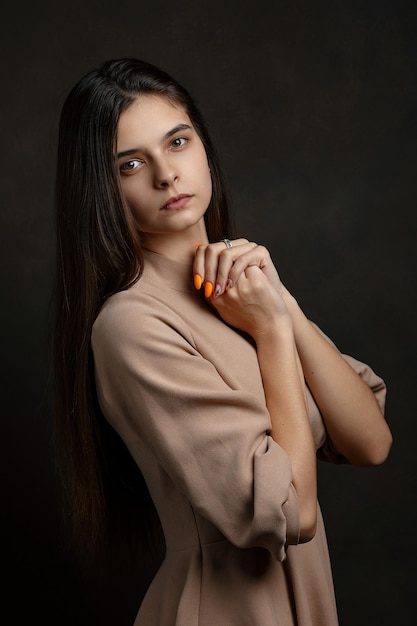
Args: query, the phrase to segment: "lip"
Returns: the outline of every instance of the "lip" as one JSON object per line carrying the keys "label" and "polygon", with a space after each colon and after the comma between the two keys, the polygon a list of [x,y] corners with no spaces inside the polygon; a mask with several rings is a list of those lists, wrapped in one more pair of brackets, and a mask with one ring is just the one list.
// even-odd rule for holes
{"label": "lip", "polygon": [[187,194],[180,194],[170,198],[161,208],[161,210],[177,210],[183,207],[188,201],[192,196]]}

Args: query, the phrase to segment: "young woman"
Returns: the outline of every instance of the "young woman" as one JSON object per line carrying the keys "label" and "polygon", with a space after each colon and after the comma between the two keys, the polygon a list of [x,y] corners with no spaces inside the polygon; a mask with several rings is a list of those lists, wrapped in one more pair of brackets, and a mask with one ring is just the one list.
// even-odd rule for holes
{"label": "young woman", "polygon": [[200,114],[186,90],[160,69],[136,59],[122,59],[108,62],[81,79],[68,96],[61,115],[57,179],[57,254],[55,349],[56,397],[56,431],[75,532],[83,551],[102,552],[117,535],[126,539],[162,524],[166,554],[139,609],[134,626],[247,626],[336,625],[337,615],[325,533],[316,494],[316,458],[362,466],[377,465],[386,460],[392,437],[383,416],[385,384],[368,366],[342,354],[304,314],[297,301],[280,280],[267,249],[244,238],[230,240],[228,204],[218,160]]}

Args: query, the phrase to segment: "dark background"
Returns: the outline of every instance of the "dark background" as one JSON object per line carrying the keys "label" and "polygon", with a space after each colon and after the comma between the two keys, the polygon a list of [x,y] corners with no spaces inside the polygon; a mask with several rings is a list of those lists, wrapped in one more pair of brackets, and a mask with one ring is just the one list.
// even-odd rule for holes
{"label": "dark background", "polygon": [[1,466],[3,612],[11,611],[7,624],[26,624],[38,619],[43,625],[127,626],[132,623],[147,581],[146,564],[138,564],[137,579],[128,578],[121,569],[102,579],[97,571],[84,576],[61,543],[58,495],[50,445],[51,411],[48,356],[49,302],[54,266],[53,196],[58,116],[66,93],[77,79],[105,59],[128,55],[140,57],[166,69],[187,86],[200,105],[217,142],[234,201],[238,234],[268,245],[282,278],[306,311],[343,350],[370,364],[388,383],[387,417],[395,439],[389,460],[380,468],[364,469],[320,465],[320,497],[328,533],[341,626],[385,626],[411,623],[415,599],[416,475],[414,458],[417,416],[413,399],[416,383],[416,184],[417,96],[416,3],[385,0],[202,1],[106,2],[78,0],[66,3],[46,2],[7,5],[1,21],[1,185],[2,375]]}

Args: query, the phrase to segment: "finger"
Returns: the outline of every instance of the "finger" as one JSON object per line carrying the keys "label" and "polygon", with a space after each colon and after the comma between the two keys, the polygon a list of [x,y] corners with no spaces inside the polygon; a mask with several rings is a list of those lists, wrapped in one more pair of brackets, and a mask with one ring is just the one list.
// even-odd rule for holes
{"label": "finger", "polygon": [[218,297],[233,285],[233,281],[230,276],[231,269],[238,258],[256,246],[256,244],[243,239],[241,244],[239,239],[239,243],[237,243],[231,247],[221,250],[218,259],[213,296]]}
{"label": "finger", "polygon": [[209,244],[202,243],[198,243],[195,247],[195,255],[193,263],[193,272],[194,284],[195,288],[199,290],[202,286],[204,282],[204,249]]}
{"label": "finger", "polygon": [[[241,238],[231,241],[232,247],[227,248],[224,241],[217,242],[209,244],[198,244],[196,247],[196,252],[193,265],[194,283],[195,287],[199,290],[203,284],[206,297],[211,297],[216,287],[216,293],[218,294],[224,291],[227,279],[227,272],[233,263],[233,256],[228,262],[225,253],[234,250],[233,255],[237,255],[235,249],[249,243],[246,239]],[[220,283],[218,286],[217,276],[220,263],[221,269]]]}
{"label": "finger", "polygon": [[268,250],[264,246],[255,244],[251,248],[244,251],[241,255],[237,256],[229,272],[229,279],[234,285],[238,280],[242,273],[249,267],[254,266],[262,270],[266,274],[268,271],[272,276],[272,273],[276,274],[275,266],[274,267]]}
{"label": "finger", "polygon": [[193,266],[194,280],[194,284],[198,290],[203,286],[206,297],[211,297],[214,287],[219,255],[222,250],[226,249],[224,242],[217,242],[212,244],[206,244],[198,245],[195,256]]}

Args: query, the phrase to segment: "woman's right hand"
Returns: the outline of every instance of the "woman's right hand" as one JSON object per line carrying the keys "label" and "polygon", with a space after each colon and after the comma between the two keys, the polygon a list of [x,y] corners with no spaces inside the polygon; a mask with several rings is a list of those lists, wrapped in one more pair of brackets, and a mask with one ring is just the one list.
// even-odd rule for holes
{"label": "woman's right hand", "polygon": [[225,321],[235,327],[246,332],[254,338],[257,343],[278,325],[292,332],[292,326],[291,319],[284,301],[279,292],[274,288],[258,266],[250,264],[240,275],[235,284],[229,289],[219,296],[210,298],[211,303]]}
{"label": "woman's right hand", "polygon": [[300,542],[311,540],[315,533],[317,509],[316,496],[316,464],[315,447],[306,406],[304,376],[297,350],[292,319],[286,304],[288,293],[282,284],[267,249],[262,246],[241,239],[232,242],[232,247],[226,248],[224,242],[199,246],[194,263],[194,274],[201,276],[195,287],[210,283],[210,288],[204,292],[209,301],[227,323],[248,333],[255,341],[258,361],[268,410],[271,418],[270,436],[288,453],[292,468],[292,481],[298,495],[300,524]]}
{"label": "woman's right hand", "polygon": [[283,296],[284,288],[266,247],[242,239],[232,241],[232,247],[226,248],[223,241],[198,247],[194,263],[194,275],[198,277],[196,283],[197,288],[203,282],[206,297],[226,322],[248,333],[256,340],[266,333],[278,321],[290,325],[291,321]]}

